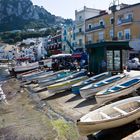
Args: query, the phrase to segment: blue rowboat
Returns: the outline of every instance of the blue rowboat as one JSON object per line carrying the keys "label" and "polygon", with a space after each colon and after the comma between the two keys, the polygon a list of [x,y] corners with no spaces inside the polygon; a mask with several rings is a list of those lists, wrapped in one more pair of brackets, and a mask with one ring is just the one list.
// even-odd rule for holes
{"label": "blue rowboat", "polygon": [[85,86],[98,81],[106,78],[111,76],[111,73],[109,72],[106,72],[99,74],[87,79],[88,80],[82,81],[72,86],[72,92],[75,94],[80,94],[80,88],[84,87]]}
{"label": "blue rowboat", "polygon": [[119,97],[127,95],[134,92],[134,91],[140,87],[140,76],[136,77],[135,77],[125,81],[126,82],[123,82],[112,87],[105,90],[101,91],[97,93],[96,93],[95,97],[98,104],[104,104],[108,102],[113,100],[114,99],[119,98]]}
{"label": "blue rowboat", "polygon": [[125,79],[123,78],[127,78],[127,75],[125,74],[120,74],[113,76],[100,81],[92,84],[90,84],[80,89],[80,94],[83,98],[88,99],[86,98],[90,98],[94,96],[95,96],[96,93],[100,91],[110,87],[114,85],[115,84],[117,83],[115,82],[121,82]]}
{"label": "blue rowboat", "polygon": [[38,84],[41,86],[46,86],[47,83],[52,81],[53,79],[53,81],[58,80],[62,78],[64,78],[71,75],[72,74],[76,72],[77,71],[64,70],[66,71],[59,72],[61,73],[56,73],[56,75],[50,77],[43,80],[41,79],[38,80]]}

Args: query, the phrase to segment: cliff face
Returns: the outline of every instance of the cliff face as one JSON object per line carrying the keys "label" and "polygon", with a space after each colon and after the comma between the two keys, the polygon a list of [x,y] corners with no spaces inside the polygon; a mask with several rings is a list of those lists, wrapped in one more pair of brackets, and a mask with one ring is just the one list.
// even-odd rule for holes
{"label": "cliff face", "polygon": [[64,23],[65,21],[63,18],[57,17],[54,15],[53,15],[46,10],[42,7],[41,7],[34,5],[33,4],[30,0],[0,0],[0,31],[11,30],[27,28],[35,28],[46,27],[50,25],[53,25],[58,24],[58,18],[59,20],[60,18],[59,23]]}

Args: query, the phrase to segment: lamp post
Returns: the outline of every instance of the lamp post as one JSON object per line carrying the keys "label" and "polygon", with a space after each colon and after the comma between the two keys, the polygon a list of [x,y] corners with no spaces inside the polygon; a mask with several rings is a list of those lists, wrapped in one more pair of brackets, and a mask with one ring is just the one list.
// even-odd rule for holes
{"label": "lamp post", "polygon": [[[112,0],[114,1],[110,3],[109,10],[112,12],[113,16],[112,22],[113,26],[113,36],[112,40],[116,40],[115,33],[115,14],[119,7],[118,8],[119,4],[119,0]],[[118,4],[115,3],[118,2]]]}

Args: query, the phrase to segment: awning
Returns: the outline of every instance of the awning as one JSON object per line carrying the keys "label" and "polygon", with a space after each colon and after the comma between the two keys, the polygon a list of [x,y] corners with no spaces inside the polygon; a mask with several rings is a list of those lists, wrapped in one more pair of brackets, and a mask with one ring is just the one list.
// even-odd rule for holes
{"label": "awning", "polygon": [[118,49],[122,50],[122,49],[126,50],[130,50],[133,49],[129,46],[129,42],[127,41],[106,41],[104,42],[95,43],[91,44],[87,44],[86,47],[87,49],[92,48],[90,49],[100,47],[106,47],[108,49]]}
{"label": "awning", "polygon": [[71,57],[76,58],[81,58],[82,54],[83,53],[76,53],[71,55],[73,56]]}
{"label": "awning", "polygon": [[21,57],[16,59],[17,60],[23,60],[21,61],[25,60],[23,61],[27,60],[30,60],[32,58],[26,57]]}

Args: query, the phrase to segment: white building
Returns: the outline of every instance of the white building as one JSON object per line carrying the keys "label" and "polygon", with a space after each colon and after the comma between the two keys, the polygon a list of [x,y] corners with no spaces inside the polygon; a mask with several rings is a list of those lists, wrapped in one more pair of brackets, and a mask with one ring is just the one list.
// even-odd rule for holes
{"label": "white building", "polygon": [[17,51],[16,46],[7,44],[1,44],[0,47],[0,59],[4,59],[13,60],[15,57],[16,59]]}
{"label": "white building", "polygon": [[25,57],[29,58],[33,61],[35,60],[39,60],[45,57],[47,54],[46,50],[44,49],[47,41],[45,37],[44,38],[40,37],[41,38],[29,38],[25,40],[24,40],[21,42],[25,44],[25,47],[23,44],[21,51],[20,50],[20,55],[21,57]]}
{"label": "white building", "polygon": [[96,16],[100,14],[101,10],[94,9],[92,8],[87,8],[85,5],[84,8],[80,10],[75,10],[75,23],[76,39],[76,50],[82,51],[80,50],[85,50],[85,20],[92,17]]}

